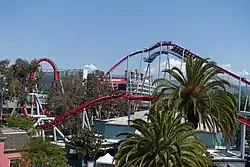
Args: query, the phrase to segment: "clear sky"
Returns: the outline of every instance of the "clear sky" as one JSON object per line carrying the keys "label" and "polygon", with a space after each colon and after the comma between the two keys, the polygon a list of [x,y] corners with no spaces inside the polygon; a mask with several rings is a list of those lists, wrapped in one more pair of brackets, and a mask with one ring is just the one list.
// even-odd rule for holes
{"label": "clear sky", "polygon": [[234,71],[240,71],[244,69],[250,71],[250,0],[212,0],[208,1],[202,0],[128,0],[124,1],[110,0],[91,0],[93,1],[82,0],[0,0],[0,58],[8,58],[12,60],[18,57],[25,58],[30,60],[36,57],[48,57],[53,59],[60,68],[78,68],[82,67],[86,64],[93,64],[102,69],[107,69],[119,59],[127,53],[149,46],[161,40],[171,41],[187,48],[204,57],[209,57],[220,64],[230,64]]}

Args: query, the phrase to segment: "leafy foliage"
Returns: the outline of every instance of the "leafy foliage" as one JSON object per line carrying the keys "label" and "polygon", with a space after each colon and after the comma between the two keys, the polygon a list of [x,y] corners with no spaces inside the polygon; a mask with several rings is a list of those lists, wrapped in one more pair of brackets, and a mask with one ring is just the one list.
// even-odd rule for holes
{"label": "leafy foliage", "polygon": [[158,96],[157,105],[167,105],[174,109],[173,112],[177,111],[189,122],[193,124],[195,128],[202,124],[204,128],[208,128],[211,132],[217,130],[222,130],[222,131],[226,140],[232,139],[236,129],[236,114],[237,108],[236,106],[237,102],[234,96],[230,93],[226,91],[226,86],[230,86],[228,82],[224,80],[220,80],[214,76],[220,73],[218,70],[216,70],[213,63],[207,63],[208,59],[204,59],[191,57],[188,57],[186,63],[186,75],[178,68],[174,67],[170,70],[163,70],[170,74],[178,83],[178,85],[166,79],[159,79],[154,82],[156,83],[160,83],[164,82],[165,84],[158,85],[155,92]]}
{"label": "leafy foliage", "polygon": [[71,138],[70,144],[76,151],[79,154],[87,157],[87,159],[91,160],[95,160],[95,158],[97,154],[99,149],[100,149],[101,145],[104,141],[104,137],[96,132],[97,131],[86,129],[82,129],[80,128],[74,136],[73,134],[72,140]]}
{"label": "leafy foliage", "polygon": [[6,101],[9,100],[8,91],[6,91],[7,89],[7,85],[5,81],[8,73],[8,69],[10,62],[10,61],[6,59],[1,61],[0,62],[0,86],[1,92],[3,95],[2,97],[4,98],[2,99]]}
{"label": "leafy foliage", "polygon": [[38,131],[38,129],[37,128],[33,128],[33,126],[35,122],[33,120],[25,118],[18,117],[14,117],[10,116],[8,117],[7,118],[7,122],[9,127],[16,127],[21,129],[25,131],[30,135],[36,134],[34,133]]}
{"label": "leafy foliage", "polygon": [[[113,90],[109,85],[102,81],[102,77],[104,72],[97,70],[89,74],[86,80],[82,80],[82,78],[75,76],[66,76],[62,78],[63,85],[64,89],[64,93],[58,91],[54,91],[49,95],[47,108],[54,113],[52,115],[59,115],[67,112],[75,107],[79,106],[81,104],[94,99],[102,96],[107,95],[117,94],[119,92]],[[112,100],[104,103],[98,103],[90,108],[86,109],[89,117],[90,118],[106,119],[126,115],[127,108],[126,101],[116,101]],[[78,116],[73,116],[67,120],[64,121],[60,129],[67,134],[72,134],[76,133],[76,130],[81,127],[82,115],[76,115]]]}
{"label": "leafy foliage", "polygon": [[10,61],[8,60],[4,60],[0,62],[0,74],[5,77],[4,78],[6,92],[5,90],[4,94],[4,98],[5,102],[9,100],[18,100],[21,105],[25,104],[27,101],[28,92],[27,89],[29,86],[29,76],[30,72],[35,71],[37,71],[39,64],[34,60],[29,63],[27,60],[24,60],[19,58],[17,59],[16,59],[15,63],[10,65]]}
{"label": "leafy foliage", "polygon": [[116,166],[119,167],[131,167],[129,166],[148,167],[195,167],[193,166],[202,167],[206,167],[211,164],[211,160],[202,141],[193,135],[199,132],[198,130],[194,130],[191,124],[187,123],[181,123],[181,116],[179,115],[176,117],[173,113],[167,110],[163,109],[152,112],[154,114],[149,114],[149,122],[139,119],[132,120],[132,126],[141,133],[139,134],[134,132],[126,133],[122,133],[119,135],[125,135],[126,137],[119,146],[118,151],[115,157]]}
{"label": "leafy foliage", "polygon": [[83,83],[82,79],[78,78],[74,76],[66,76],[62,78],[64,93],[60,91],[53,91],[48,97],[48,101],[47,99],[48,105],[48,109],[53,111],[54,116],[55,115],[59,115],[85,102],[85,93],[86,89]]}
{"label": "leafy foliage", "polygon": [[[51,92],[48,97],[47,102],[47,107],[50,112],[54,115],[60,115],[67,112],[71,109],[78,106],[83,103],[86,102],[85,91],[86,93],[86,88],[82,79],[75,76],[66,76],[62,78],[63,83],[64,93],[60,91],[51,91]],[[77,116],[73,116],[67,120],[63,121],[63,122],[59,128],[66,134],[72,134],[76,133],[76,130],[81,127],[82,116],[80,115],[75,115]]]}
{"label": "leafy foliage", "polygon": [[55,144],[54,144],[47,140],[44,141],[42,138],[38,137],[32,137],[25,146],[23,150],[23,154],[21,164],[21,166],[26,166],[30,164],[31,166],[38,167],[62,167],[66,167],[67,165],[66,153],[65,152],[61,147]]}
{"label": "leafy foliage", "polygon": [[[86,82],[87,89],[86,93],[86,97],[87,101],[89,101],[105,95],[114,95],[119,93],[121,93],[115,90],[114,90],[108,85],[107,81],[104,81],[103,78],[104,72],[102,71],[96,70],[94,71],[88,75]],[[89,115],[93,115],[95,117],[93,118],[103,119],[107,119],[115,117],[125,116],[127,111],[127,102],[123,100],[124,101],[120,100],[116,101],[112,100],[111,101],[103,103],[99,103],[92,107],[88,109],[87,110]]]}

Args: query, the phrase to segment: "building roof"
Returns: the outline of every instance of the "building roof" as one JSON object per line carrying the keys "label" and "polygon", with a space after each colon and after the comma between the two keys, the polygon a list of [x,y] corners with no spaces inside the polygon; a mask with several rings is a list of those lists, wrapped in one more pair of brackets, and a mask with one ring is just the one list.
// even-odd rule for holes
{"label": "building roof", "polygon": [[217,166],[218,167],[229,167],[226,165],[229,165],[231,167],[244,167],[246,161],[238,156],[235,152],[230,151],[226,152],[225,149],[208,149],[207,151],[209,152],[212,157],[213,164]]}
{"label": "building roof", "polygon": [[[107,123],[105,124],[121,125],[127,126],[128,124],[128,116],[123,116],[125,117],[119,117],[113,118],[102,120],[103,121]],[[131,116],[131,120],[136,119],[142,119],[146,121],[147,119],[146,113],[147,115],[149,112],[149,110],[143,110],[145,111],[140,111],[136,112],[132,115]],[[198,126],[198,129],[203,130],[201,131],[209,132],[209,130],[206,126],[206,129],[202,124]],[[217,132],[216,129],[215,132]]]}
{"label": "building roof", "polygon": [[5,137],[5,150],[8,151],[18,150],[24,147],[24,146],[27,142],[29,138],[26,132],[17,128],[1,127],[0,130],[0,137]]}
{"label": "building roof", "polygon": [[[121,125],[128,125],[128,116],[123,116],[125,117],[121,117],[106,119],[101,121],[105,121],[107,125],[108,124]],[[140,118],[141,119],[146,120],[147,118],[146,114],[148,114],[148,110],[144,110],[146,111],[140,111],[136,112],[132,115],[131,116],[131,120]]]}

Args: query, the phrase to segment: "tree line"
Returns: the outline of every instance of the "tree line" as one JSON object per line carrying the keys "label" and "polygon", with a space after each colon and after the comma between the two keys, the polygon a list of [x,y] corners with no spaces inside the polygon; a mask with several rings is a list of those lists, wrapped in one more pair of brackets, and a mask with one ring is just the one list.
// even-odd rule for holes
{"label": "tree line", "polygon": [[[0,61],[0,92],[2,96],[0,96],[2,102],[6,104],[11,101],[17,101],[17,114],[21,114],[21,108],[24,104],[32,106],[33,102],[28,94],[30,91],[30,86],[34,87],[40,93],[44,93],[48,95],[46,100],[47,102],[46,106],[45,106],[52,116],[55,116],[63,114],[77,106],[84,103],[105,95],[113,95],[121,92],[114,90],[107,84],[103,84],[100,80],[104,74],[104,71],[96,70],[87,75],[87,79],[83,79],[76,75],[72,75],[64,76],[60,78],[63,86],[64,92],[56,90],[52,87],[53,83],[50,85],[45,86],[40,83],[45,74],[41,69],[39,64],[35,60],[29,61],[19,58],[12,62],[7,59]],[[123,100],[113,100],[103,103],[99,103],[86,110],[90,118],[95,119],[105,119],[123,116],[127,115],[127,102]],[[75,133],[77,129],[81,126],[82,114],[77,116],[73,116],[67,120],[62,123],[60,128],[66,133],[69,134]],[[31,85],[29,85],[29,78],[30,72],[36,72],[36,76]],[[1,110],[3,110],[3,105],[0,105]],[[132,103],[135,105],[138,103]]]}

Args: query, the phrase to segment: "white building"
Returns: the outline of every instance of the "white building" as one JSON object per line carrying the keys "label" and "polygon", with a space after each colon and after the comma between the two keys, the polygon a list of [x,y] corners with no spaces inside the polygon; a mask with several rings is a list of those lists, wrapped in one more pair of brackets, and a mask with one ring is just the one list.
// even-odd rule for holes
{"label": "white building", "polygon": [[[153,83],[152,76],[148,77],[144,77],[144,74],[142,73],[139,74],[137,70],[134,71],[130,71],[128,78],[128,86],[127,91],[137,93],[144,95],[147,95],[152,94],[153,90],[154,90],[155,86],[152,86],[152,81]],[[127,72],[125,72],[126,77],[127,76]]]}

